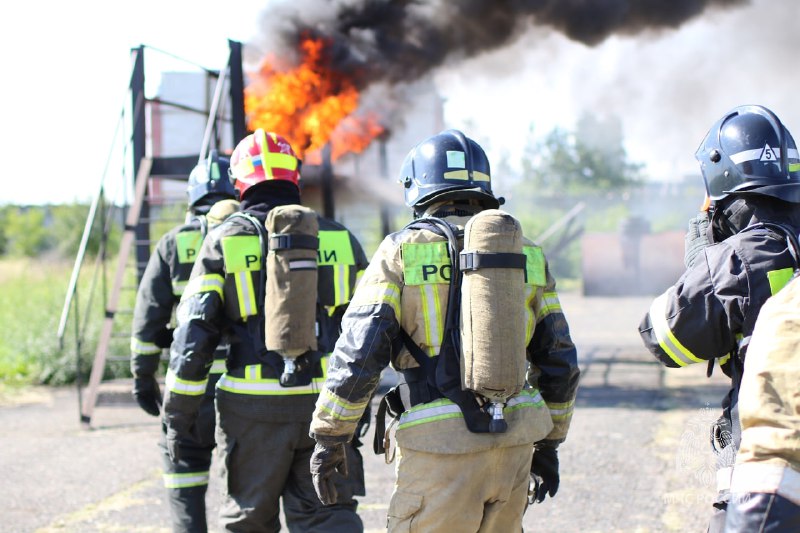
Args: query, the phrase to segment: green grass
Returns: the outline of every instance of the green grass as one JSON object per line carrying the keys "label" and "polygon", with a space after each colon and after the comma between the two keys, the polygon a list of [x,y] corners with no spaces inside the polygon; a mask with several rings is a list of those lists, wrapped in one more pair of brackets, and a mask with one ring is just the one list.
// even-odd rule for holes
{"label": "green grass", "polygon": [[0,383],[11,388],[42,382],[46,372],[55,366],[64,364],[58,345],[56,334],[71,266],[64,263],[48,261],[41,259],[7,259],[0,261],[0,292],[3,296],[3,303],[0,307],[0,323],[2,327],[0,338]]}
{"label": "green grass", "polygon": [[[58,327],[73,265],[68,260],[26,259],[0,259],[0,292],[2,299],[0,310],[0,322],[2,329],[0,336],[0,392],[17,389],[31,385],[63,385],[75,382],[77,370],[76,320],[73,306],[65,333],[63,347],[58,341]],[[99,332],[102,324],[103,298],[98,289],[92,300],[91,316],[80,348],[81,362],[81,374],[85,380],[90,371]],[[93,261],[88,261],[78,286],[78,299],[81,315],[87,313],[88,290]],[[128,374],[128,362],[107,364],[105,377],[117,377]],[[111,341],[114,353],[127,354],[129,340],[124,337]],[[132,306],[132,295],[123,295],[121,306]],[[129,329],[129,324],[121,324],[122,330]],[[82,327],[86,317],[80,316]]]}

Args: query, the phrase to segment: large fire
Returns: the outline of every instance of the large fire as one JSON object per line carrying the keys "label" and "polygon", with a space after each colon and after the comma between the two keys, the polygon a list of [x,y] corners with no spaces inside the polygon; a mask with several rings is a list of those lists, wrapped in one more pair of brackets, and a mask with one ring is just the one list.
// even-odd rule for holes
{"label": "large fire", "polygon": [[257,76],[253,77],[245,90],[245,109],[251,129],[261,128],[281,134],[290,142],[300,158],[310,163],[320,163],[322,150],[329,143],[333,162],[347,152],[360,153],[384,130],[375,114],[357,115],[360,95],[353,81],[343,74],[332,69],[329,52],[329,44],[325,39],[306,36],[300,42],[301,61],[299,65],[281,69],[276,60],[270,57],[264,60]]}

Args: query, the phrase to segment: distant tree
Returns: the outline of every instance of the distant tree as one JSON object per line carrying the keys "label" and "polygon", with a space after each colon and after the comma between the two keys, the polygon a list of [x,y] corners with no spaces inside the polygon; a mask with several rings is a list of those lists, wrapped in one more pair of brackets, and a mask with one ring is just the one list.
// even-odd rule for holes
{"label": "distant tree", "polygon": [[611,120],[602,122],[586,115],[579,121],[575,133],[556,128],[540,141],[530,143],[526,149],[522,163],[524,188],[532,187],[538,195],[547,196],[552,195],[597,193],[624,189],[640,182],[642,165],[629,161],[622,142],[621,128],[618,121]]}
{"label": "distant tree", "polygon": [[8,240],[8,255],[35,257],[46,249],[48,244],[47,237],[47,231],[45,227],[45,210],[40,207],[15,207],[5,214],[6,218],[5,222],[6,236]]}
{"label": "distant tree", "polygon": [[[65,204],[51,207],[51,215],[52,221],[50,235],[51,244],[58,252],[61,257],[71,258],[75,256],[79,248],[90,207],[85,204]],[[87,246],[88,255],[94,255],[98,252],[102,238],[102,222],[98,216],[94,223]]]}

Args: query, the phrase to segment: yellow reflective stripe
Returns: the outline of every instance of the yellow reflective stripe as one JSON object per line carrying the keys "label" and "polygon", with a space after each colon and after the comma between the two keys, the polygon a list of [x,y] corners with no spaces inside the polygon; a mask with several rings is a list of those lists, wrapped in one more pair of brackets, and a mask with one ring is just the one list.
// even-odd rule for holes
{"label": "yellow reflective stripe", "polygon": [[[313,378],[309,385],[290,387],[285,387],[281,386],[278,379],[264,379],[260,378],[260,365],[252,365],[259,369],[248,367],[246,371],[247,378],[241,378],[233,377],[227,374],[223,374],[217,384],[217,388],[231,393],[253,395],[266,396],[315,394],[319,393],[324,383],[325,377]],[[253,374],[258,374],[258,377],[254,377]]]}
{"label": "yellow reflective stripe", "polygon": [[249,271],[242,271],[234,273],[235,284],[237,292],[240,315],[244,318],[255,315],[257,307],[255,300],[254,288],[252,278]]}
{"label": "yellow reflective stripe", "polygon": [[393,283],[376,283],[372,284],[361,284],[357,289],[349,306],[358,306],[386,304],[392,307],[399,322],[400,319],[400,289],[398,285]]}
{"label": "yellow reflective stripe", "polygon": [[668,326],[666,316],[667,292],[653,300],[649,313],[653,329],[660,346],[669,357],[678,365],[682,367],[693,363],[702,362],[702,360],[696,356],[689,350],[680,343]]}
{"label": "yellow reflective stripe", "polygon": [[574,400],[572,401],[560,403],[556,402],[548,402],[547,405],[550,412],[551,417],[556,420],[562,420],[567,418],[571,416],[574,410]]}
{"label": "yellow reflective stripe", "polygon": [[438,355],[442,340],[443,332],[441,305],[437,285],[433,284],[420,285],[422,307],[425,330],[425,340],[428,350],[428,355],[431,357]]}
{"label": "yellow reflective stripe", "polygon": [[209,372],[211,374],[221,374],[225,372],[227,368],[226,367],[226,359],[215,359],[213,362]]}
{"label": "yellow reflective stripe", "polygon": [[334,306],[338,306],[347,303],[350,299],[350,291],[349,278],[350,266],[345,264],[333,264],[334,276]]}
{"label": "yellow reflective stripe", "polygon": [[217,292],[220,298],[224,300],[223,285],[224,287],[224,279],[221,275],[215,274],[205,274],[190,279],[183,294],[182,299],[187,298],[195,294],[209,292]]}
{"label": "yellow reflective stripe", "polygon": [[185,291],[188,285],[188,281],[184,281],[172,280],[172,287],[173,293],[176,297],[180,298]]}
{"label": "yellow reflective stripe", "polygon": [[534,318],[533,303],[536,292],[536,286],[525,284],[526,302],[525,310],[526,318],[526,327],[525,334],[526,346],[532,337],[534,330],[535,321]]}
{"label": "yellow reflective stripe", "polygon": [[149,342],[145,342],[138,339],[132,336],[130,346],[131,352],[140,355],[161,355],[161,349],[153,343]]}
{"label": "yellow reflective stripe", "polygon": [[[413,407],[401,415],[398,430],[436,421],[457,418],[463,418],[463,414],[458,406],[448,399],[439,399],[434,401],[418,405]],[[521,408],[540,407],[546,403],[537,389],[528,389],[522,391],[516,396],[507,401],[503,411],[513,411]]]}
{"label": "yellow reflective stripe", "polygon": [[178,377],[172,369],[168,369],[165,380],[165,384],[168,390],[176,394],[179,394],[191,396],[196,396],[204,394],[208,383],[208,378],[198,381],[186,380]]}
{"label": "yellow reflective stripe", "polygon": [[446,399],[442,399],[427,403],[415,406],[401,415],[398,430],[403,429],[421,424],[442,420],[456,418],[463,418],[463,415],[457,405]]}
{"label": "yellow reflective stripe", "polygon": [[335,419],[345,421],[356,421],[360,419],[370,399],[356,403],[350,403],[331,392],[327,389],[323,389],[317,402],[317,407],[328,414]]}
{"label": "yellow reflective stripe", "polygon": [[558,313],[562,312],[562,308],[558,296],[556,292],[543,292],[542,306],[537,317],[537,321],[552,313],[558,312]]}
{"label": "yellow reflective stripe", "polygon": [[490,176],[487,174],[483,173],[479,171],[473,170],[473,181],[475,182],[479,181],[484,182],[490,182],[491,180]]}
{"label": "yellow reflective stripe", "polygon": [[729,353],[724,356],[718,359],[719,365],[721,366],[727,363],[730,359],[732,354],[730,353]]}
{"label": "yellow reflective stripe", "polygon": [[790,280],[794,273],[794,268],[785,268],[783,269],[775,270],[767,272],[767,275],[771,291],[771,295],[773,295],[780,291]]}
{"label": "yellow reflective stripe", "polygon": [[163,480],[165,488],[171,489],[184,488],[198,486],[208,485],[209,481],[209,474],[208,470],[203,472],[177,473],[163,473]]}
{"label": "yellow reflective stripe", "polygon": [[321,358],[320,363],[322,371],[322,375],[321,382],[324,382],[327,377],[328,373],[328,365],[329,359],[331,354],[329,353],[330,354],[326,355]]}

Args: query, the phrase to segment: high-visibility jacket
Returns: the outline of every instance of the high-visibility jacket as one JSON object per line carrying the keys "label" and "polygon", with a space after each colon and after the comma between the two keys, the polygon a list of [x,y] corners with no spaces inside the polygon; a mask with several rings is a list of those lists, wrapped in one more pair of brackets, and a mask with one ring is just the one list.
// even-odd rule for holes
{"label": "high-visibility jacket", "polygon": [[[717,360],[727,375],[732,376],[732,385],[722,403],[723,409],[721,421],[725,421],[721,444],[726,450],[718,462],[718,490],[728,490],[732,463],[740,439],[737,400],[742,365],[756,320],[763,304],[788,282],[796,266],[792,246],[782,229],[757,222],[721,242],[707,247],[675,284],[655,299],[639,327],[640,334],[648,350],[665,366],[674,368]],[[784,222],[789,231],[797,231]]]}
{"label": "high-visibility jacket", "polygon": [[[131,366],[134,376],[153,376],[158,369],[162,348],[168,347],[171,337],[170,325],[173,311],[184,291],[207,230],[207,225],[204,215],[194,216],[189,222],[173,228],[159,239],[146,267],[137,291],[132,323],[131,346]],[[220,374],[224,369],[224,352],[219,352],[217,361],[210,372]]]}
{"label": "high-visibility jacket", "polygon": [[[277,421],[295,421],[310,418],[315,400],[321,387],[327,357],[314,359],[295,387],[282,387],[279,382],[284,362],[275,352],[268,352],[265,342],[263,303],[265,278],[264,260],[268,239],[264,225],[267,212],[244,209],[242,213],[234,215],[210,232],[203,244],[188,285],[177,310],[178,326],[175,332],[167,378],[167,393],[164,406],[169,425],[179,430],[188,430],[200,400],[199,396],[206,385],[214,348],[224,335],[231,340],[226,370],[217,384],[217,393],[249,398],[246,404],[258,411],[260,416]],[[341,317],[351,297],[359,275],[365,269],[367,261],[359,242],[344,226],[331,220],[319,217],[318,283],[318,350],[323,356],[331,351],[338,335]]]}
{"label": "high-visibility jacket", "polygon": [[800,281],[796,278],[777,294],[765,303],[757,320],[742,378],[739,398],[742,438],[733,474],[731,491],[739,494],[756,493],[778,494],[800,506]]}
{"label": "high-visibility jacket", "polygon": [[[403,255],[404,245],[417,242],[430,247],[417,258],[425,256],[433,266],[449,265],[444,238],[426,229],[406,228],[385,238],[373,258],[343,319],[343,332],[332,354],[324,390],[319,398],[310,431],[316,439],[347,441],[351,436],[387,364],[402,373],[411,373],[420,366],[401,340],[401,327],[428,356],[437,356],[442,345],[449,281],[440,268],[416,269],[429,275],[412,276],[405,268],[423,265],[410,265],[412,259]],[[525,250],[538,259],[531,261],[525,288],[526,318],[527,357],[530,363],[529,381],[531,386],[507,402],[505,409],[508,431],[489,435],[468,432],[461,412],[456,404],[445,398],[409,406],[401,418],[397,436],[400,445],[401,433],[411,436],[417,450],[447,453],[466,453],[492,447],[515,446],[545,439],[558,443],[566,438],[571,419],[579,377],[576,353],[544,255],[531,241],[525,240]],[[469,217],[446,216],[445,220],[462,228]]]}

